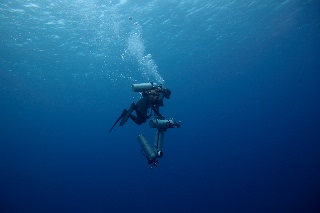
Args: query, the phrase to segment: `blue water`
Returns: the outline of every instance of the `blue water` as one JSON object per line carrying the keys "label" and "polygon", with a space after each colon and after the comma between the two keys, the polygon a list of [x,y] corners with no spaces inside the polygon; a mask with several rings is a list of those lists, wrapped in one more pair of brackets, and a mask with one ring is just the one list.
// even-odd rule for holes
{"label": "blue water", "polygon": [[[90,0],[14,0],[0,3],[0,213],[37,212],[320,212],[320,94],[320,6],[317,0],[237,0],[181,0],[159,1],[126,0],[114,1]],[[139,99],[140,94],[132,92],[131,84],[151,81],[161,83],[172,90],[171,98],[165,102],[161,112],[165,117],[183,121],[180,129],[169,129],[165,134],[163,149],[164,155],[159,161],[158,168],[151,169],[141,151],[136,137],[142,133],[153,143],[155,131],[146,124],[139,126],[130,121],[123,127],[116,126],[109,135],[108,130],[123,110]]]}

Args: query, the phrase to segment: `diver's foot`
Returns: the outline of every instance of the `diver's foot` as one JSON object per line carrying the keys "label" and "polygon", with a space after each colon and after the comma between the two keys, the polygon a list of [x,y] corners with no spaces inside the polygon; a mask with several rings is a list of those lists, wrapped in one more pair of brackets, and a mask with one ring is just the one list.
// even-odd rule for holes
{"label": "diver's foot", "polygon": [[121,115],[121,117],[125,116],[128,111],[125,109],[124,109]]}
{"label": "diver's foot", "polygon": [[133,103],[132,102],[130,109],[128,110],[125,109],[122,114],[122,119],[119,125],[122,126],[126,123],[130,116],[130,115],[134,109],[135,108],[135,104]]}

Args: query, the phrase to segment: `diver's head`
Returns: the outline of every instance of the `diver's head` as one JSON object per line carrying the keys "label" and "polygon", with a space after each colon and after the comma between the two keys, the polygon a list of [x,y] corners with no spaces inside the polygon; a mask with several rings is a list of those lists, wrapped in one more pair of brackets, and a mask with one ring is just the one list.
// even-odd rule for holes
{"label": "diver's head", "polygon": [[164,97],[168,99],[170,99],[171,92],[170,89],[166,88],[163,88],[162,91]]}

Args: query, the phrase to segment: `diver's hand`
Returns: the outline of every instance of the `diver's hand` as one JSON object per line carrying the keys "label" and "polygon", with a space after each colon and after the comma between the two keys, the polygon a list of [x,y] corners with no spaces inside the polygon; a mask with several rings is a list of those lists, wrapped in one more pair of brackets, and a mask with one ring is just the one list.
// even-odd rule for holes
{"label": "diver's hand", "polygon": [[176,126],[174,127],[179,128],[181,125],[181,121],[177,121],[179,122],[174,122],[174,125],[172,126]]}
{"label": "diver's hand", "polygon": [[158,118],[162,120],[164,120],[166,118],[162,115],[160,114],[156,116],[158,117]]}

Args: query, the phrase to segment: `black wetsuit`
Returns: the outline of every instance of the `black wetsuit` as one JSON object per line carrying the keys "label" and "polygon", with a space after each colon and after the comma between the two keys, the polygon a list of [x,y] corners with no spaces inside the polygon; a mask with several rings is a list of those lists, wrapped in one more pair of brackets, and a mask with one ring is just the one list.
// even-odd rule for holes
{"label": "black wetsuit", "polygon": [[[137,124],[140,125],[146,122],[146,120],[150,118],[153,114],[148,115],[148,109],[151,108],[155,115],[159,118],[165,119],[164,118],[160,113],[159,110],[159,106],[163,106],[163,101],[164,95],[161,93],[152,93],[149,91],[141,93],[143,97],[136,103],[132,103],[130,109],[128,110],[124,109],[121,115],[120,116],[113,125],[109,131],[110,132],[111,132],[115,125],[120,121],[120,126],[123,126],[127,121],[129,117]],[[136,116],[131,113],[134,111],[136,112]]]}
{"label": "black wetsuit", "polygon": [[162,104],[162,100],[158,100],[158,99],[157,95],[147,95],[139,100],[135,105],[134,109],[136,112],[136,116],[130,114],[130,117],[136,124],[141,125],[141,124],[146,122],[147,119],[151,117],[151,113],[149,116],[148,113],[148,109],[151,107],[154,112],[157,116],[161,116],[161,114],[159,112],[159,108]]}

